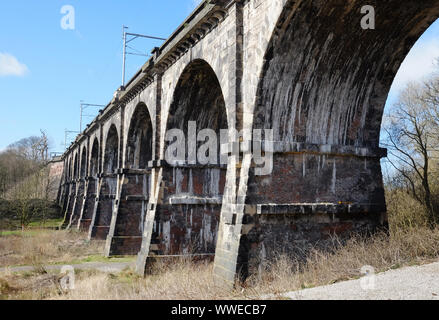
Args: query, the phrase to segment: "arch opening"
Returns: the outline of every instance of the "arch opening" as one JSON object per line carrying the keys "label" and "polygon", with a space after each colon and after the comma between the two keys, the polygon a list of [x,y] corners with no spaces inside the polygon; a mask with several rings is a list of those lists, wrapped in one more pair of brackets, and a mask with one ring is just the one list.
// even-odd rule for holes
{"label": "arch opening", "polygon": [[119,195],[117,195],[117,214],[113,216],[114,232],[108,236],[112,238],[106,249],[106,255],[133,255],[139,252],[141,245],[143,230],[145,216],[149,198],[150,182],[150,171],[148,170],[148,162],[152,160],[152,148],[153,134],[152,125],[148,109],[144,103],[140,103],[135,109],[131,119],[127,138],[125,168],[123,175],[119,180]]}
{"label": "arch opening", "polygon": [[107,237],[110,227],[114,205],[117,194],[117,169],[119,169],[119,135],[115,125],[113,123],[108,130],[105,146],[103,169],[103,174],[100,178],[100,182],[98,185],[98,197],[99,201],[97,202],[94,215],[95,215],[93,224],[89,232],[90,238],[94,238],[103,240]]}
{"label": "arch opening", "polygon": [[142,103],[137,106],[135,111],[133,114],[131,121],[127,139],[127,147],[126,154],[127,154],[126,167],[134,169],[146,169],[148,165],[148,162],[152,160],[152,147],[153,135],[151,119],[149,113],[147,106]]}
{"label": "arch opening", "polygon": [[84,205],[82,210],[82,214],[80,218],[79,225],[79,230],[89,230],[92,221],[93,213],[95,207],[96,201],[98,183],[97,182],[97,176],[99,172],[99,142],[97,138],[95,138],[92,145],[91,149],[91,153],[89,162],[88,177],[85,187],[85,194]]}
{"label": "arch opening", "polygon": [[[371,1],[376,13],[376,30],[362,30],[361,25],[363,1],[345,1],[288,1],[279,19],[267,48],[255,104],[253,129],[273,129],[274,141],[273,171],[270,176],[259,177],[250,169],[246,204],[252,206],[259,205],[261,212],[255,227],[241,239],[241,266],[246,274],[256,271],[258,266],[278,247],[299,258],[318,242],[323,248],[330,234],[346,237],[353,232],[370,233],[387,224],[385,202],[380,160],[387,153],[379,145],[381,124],[385,103],[396,72],[416,40],[439,16],[439,3],[435,1]],[[303,219],[297,217],[297,212],[305,212]]]}
{"label": "arch opening", "polygon": [[87,149],[85,146],[82,151],[81,158],[81,167],[80,176],[82,179],[86,177],[87,171]]}
{"label": "arch opening", "polygon": [[105,173],[110,174],[115,173],[118,167],[119,151],[119,137],[118,132],[115,125],[112,125],[109,130],[107,136],[105,147],[104,164],[104,169]]}
{"label": "arch opening", "polygon": [[73,175],[73,179],[78,179],[79,177],[79,166],[78,153],[76,153],[74,157],[74,162]]}
{"label": "arch opening", "polygon": [[[203,254],[210,257],[214,254],[225,182],[226,168],[220,161],[221,130],[227,130],[228,126],[224,97],[217,76],[208,63],[203,60],[194,60],[185,68],[178,81],[168,115],[167,130],[179,129],[184,135],[184,161],[172,164],[168,167],[163,169],[163,180],[165,184],[163,201],[156,211],[155,223],[152,241],[156,248],[156,254],[188,254],[192,253]],[[196,159],[191,159],[189,150],[194,147],[197,154]],[[200,160],[200,154],[212,159],[208,164]],[[204,155],[200,150],[205,143],[210,143],[211,148],[204,149]],[[177,140],[169,140],[165,145],[165,150]],[[207,137],[202,135],[209,129],[211,136]],[[196,125],[190,128],[189,122]]]}
{"label": "arch opening", "polygon": [[[68,228],[78,228],[78,222],[81,218],[81,214],[83,207],[83,203],[84,195],[86,184],[85,180],[87,169],[87,148],[84,146],[83,148],[78,150],[78,162],[80,164],[78,172],[78,181],[76,187],[76,191],[74,203],[72,212]],[[79,159],[80,155],[80,161]]]}
{"label": "arch opening", "polygon": [[99,171],[99,142],[97,138],[95,138],[93,142],[92,150],[91,154],[90,163],[90,176],[94,177],[97,176],[97,175]]}
{"label": "arch opening", "polygon": [[71,157],[70,157],[66,159],[64,170],[65,170],[64,177],[64,189],[63,193],[64,193],[63,197],[62,210],[63,214],[67,212],[70,194],[70,190],[71,186],[70,186],[72,178],[72,162]]}

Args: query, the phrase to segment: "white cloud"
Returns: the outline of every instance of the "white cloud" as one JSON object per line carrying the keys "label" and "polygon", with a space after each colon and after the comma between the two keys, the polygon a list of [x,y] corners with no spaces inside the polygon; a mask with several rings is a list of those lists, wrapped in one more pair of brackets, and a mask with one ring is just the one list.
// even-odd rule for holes
{"label": "white cloud", "polygon": [[396,94],[403,90],[408,83],[414,81],[420,81],[434,72],[438,71],[434,61],[439,57],[439,40],[435,38],[427,40],[419,40],[409,53],[400,68],[395,78],[392,86],[391,93]]}
{"label": "white cloud", "polygon": [[0,51],[0,77],[3,76],[22,76],[28,73],[28,69],[26,65],[21,63],[17,60],[17,58],[10,54],[6,53],[1,53]]}

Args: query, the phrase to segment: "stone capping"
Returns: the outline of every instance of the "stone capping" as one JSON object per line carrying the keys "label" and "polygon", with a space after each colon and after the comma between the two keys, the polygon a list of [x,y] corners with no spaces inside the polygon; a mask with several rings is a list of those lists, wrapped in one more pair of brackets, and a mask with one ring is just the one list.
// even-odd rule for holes
{"label": "stone capping", "polygon": [[123,104],[121,103],[110,103],[103,111],[102,113],[97,116],[98,121],[100,122],[105,121],[115,114],[116,113],[117,113]]}
{"label": "stone capping", "polygon": [[174,195],[168,198],[169,205],[203,205],[208,204],[221,205],[222,203],[222,196],[210,197],[203,197],[197,196],[190,194],[181,194],[179,195]]}
{"label": "stone capping", "polygon": [[360,147],[344,145],[317,144],[293,142],[290,143],[281,141],[272,141],[272,148],[267,148],[265,141],[258,141],[261,145],[262,151],[266,152],[267,150],[274,153],[293,153],[314,154],[321,155],[344,156],[351,156],[369,158],[383,158],[387,157],[387,149],[378,147],[374,148],[366,147]]}
{"label": "stone capping", "polygon": [[352,214],[361,213],[367,213],[376,212],[378,213],[386,211],[382,204],[365,203],[367,204],[355,203],[302,203],[280,204],[267,204],[245,205],[245,213],[253,215],[255,214],[260,215],[292,214],[309,214],[326,213],[339,214],[348,213]]}
{"label": "stone capping", "polygon": [[155,168],[180,168],[185,169],[183,168],[192,169],[207,169],[209,168],[225,170],[227,169],[227,164],[218,164],[214,165],[210,164],[203,165],[199,164],[190,164],[186,162],[188,161],[179,161],[176,163],[171,164],[164,160],[154,160],[156,161],[151,161],[148,163],[148,167],[152,169]]}
{"label": "stone capping", "polygon": [[227,12],[215,3],[211,4],[207,2],[203,2],[204,6],[199,12],[195,11],[196,14],[191,16],[178,28],[176,33],[170,37],[170,38],[159,50],[159,54],[156,60],[156,64],[163,64],[167,68],[175,62],[182,55],[186,53],[189,48],[193,46],[207,34],[217,26],[219,22],[223,20]]}

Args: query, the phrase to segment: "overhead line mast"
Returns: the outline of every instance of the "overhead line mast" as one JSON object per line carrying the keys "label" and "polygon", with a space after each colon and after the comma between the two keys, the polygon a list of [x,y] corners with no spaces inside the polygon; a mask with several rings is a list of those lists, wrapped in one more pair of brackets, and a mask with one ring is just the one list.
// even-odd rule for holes
{"label": "overhead line mast", "polygon": [[[145,38],[155,40],[160,40],[164,41],[167,39],[158,37],[141,34],[135,33],[130,33],[126,32],[127,27],[124,25],[122,26],[123,34],[123,56],[122,77],[122,87],[126,86],[125,85],[126,63],[126,57],[129,53],[129,55],[133,55],[149,57],[148,55],[144,54],[133,48],[127,45],[130,43],[130,42],[138,38]],[[127,52],[127,48],[128,48],[138,52]],[[132,37],[130,38],[128,40],[128,37]]]}

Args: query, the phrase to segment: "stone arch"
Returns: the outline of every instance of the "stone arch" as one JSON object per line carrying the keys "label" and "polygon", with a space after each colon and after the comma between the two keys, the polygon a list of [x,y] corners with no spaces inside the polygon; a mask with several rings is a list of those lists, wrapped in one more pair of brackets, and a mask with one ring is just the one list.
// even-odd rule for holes
{"label": "stone arch", "polygon": [[130,255],[137,254],[141,247],[142,236],[145,216],[148,205],[150,193],[150,183],[151,173],[148,167],[153,155],[153,129],[149,111],[147,107],[144,103],[139,103],[136,107],[131,117],[126,139],[125,158],[125,165],[119,176],[118,183],[118,193],[116,196],[116,203],[113,214],[105,250],[105,255],[109,256],[114,255]]}
{"label": "stone arch", "polygon": [[85,187],[85,191],[84,202],[80,218],[78,225],[78,228],[82,230],[89,230],[91,224],[96,203],[96,199],[98,191],[98,179],[97,179],[99,171],[99,142],[96,136],[91,145],[91,152],[87,153],[89,154],[88,164],[89,163],[88,171],[88,175]]}
{"label": "stone arch", "polygon": [[119,153],[119,138],[118,131],[115,125],[113,123],[107,132],[106,138],[104,158],[104,167],[103,171],[106,173],[114,173],[118,169]]}
{"label": "stone arch", "polygon": [[422,34],[439,16],[439,2],[432,0],[422,2],[411,0],[401,3],[395,0],[385,2],[373,0],[370,4],[376,9],[376,30],[363,30],[360,25],[363,2],[358,0],[344,3],[333,1],[303,1],[299,4],[288,1],[277,23],[266,52],[257,95],[254,124],[258,128],[273,128],[275,132],[275,140],[287,143],[306,143],[378,147],[379,141],[380,123],[387,95],[399,67],[415,42]]}
{"label": "stone arch", "polygon": [[[227,132],[228,125],[225,101],[219,81],[214,71],[206,61],[199,59],[195,59],[183,71],[176,85],[168,114],[166,130],[180,129],[185,135],[185,159],[177,164],[170,164],[163,169],[163,186],[164,194],[162,203],[158,208],[156,212],[154,231],[152,235],[152,250],[160,254],[184,254],[188,253],[213,254],[215,250],[220,214],[225,183],[226,165],[220,165],[220,134],[222,129]],[[216,161],[207,165],[202,163],[198,159],[189,159],[189,147],[194,146],[196,151],[204,144],[210,140],[197,141],[197,135],[204,129],[212,129],[217,138],[216,145],[211,149],[216,151]],[[188,126],[189,121],[196,122],[196,128],[192,137]],[[165,151],[171,145],[174,141],[168,141],[165,145]],[[172,210],[167,209],[172,204]]]}
{"label": "stone arch", "polygon": [[439,16],[439,1],[370,1],[376,12],[376,30],[363,30],[360,24],[363,1],[287,1],[268,45],[256,97],[253,124],[253,129],[273,129],[274,141],[273,172],[268,176],[256,176],[254,169],[250,169],[246,202],[248,208],[257,208],[259,215],[247,219],[250,223],[248,230],[241,238],[238,268],[246,275],[279,248],[299,256],[315,243],[323,245],[331,232],[343,237],[351,232],[372,232],[387,223],[380,160],[386,152],[378,147],[383,111],[389,90],[400,65],[418,38]]}
{"label": "stone arch", "polygon": [[76,178],[77,178],[76,188],[76,192],[70,221],[67,228],[77,227],[78,222],[81,218],[81,215],[83,206],[84,194],[86,186],[86,180],[85,180],[87,173],[87,150],[86,146],[81,147],[83,148],[79,147],[76,155],[77,159],[78,166]]}
{"label": "stone arch", "polygon": [[127,137],[126,154],[126,160],[125,167],[133,169],[146,169],[148,165],[148,162],[152,160],[153,138],[153,129],[150,115],[147,106],[143,103],[139,103],[136,107],[131,119]]}
{"label": "stone arch", "polygon": [[77,193],[77,181],[79,177],[79,151],[74,151],[72,156],[70,157],[69,174],[71,180],[69,184],[69,189],[68,194],[69,192],[67,203],[64,214],[64,220],[62,226],[64,228],[68,228],[70,224],[72,216],[74,215],[75,204],[77,199],[76,197]]}
{"label": "stone arch", "polygon": [[197,59],[190,62],[186,67],[181,74],[174,91],[172,100],[168,115],[167,124],[167,129],[179,129],[187,132],[188,121],[197,121],[197,128],[210,128],[214,130],[227,129],[228,127],[225,102],[220,83],[212,67],[204,60]]}
{"label": "stone arch", "polygon": [[72,178],[72,163],[71,156],[67,156],[65,160],[64,173],[63,195],[62,208],[62,212],[65,213],[68,207],[69,198],[70,194],[70,186]]}
{"label": "stone arch", "polygon": [[98,185],[98,198],[99,200],[95,205],[94,211],[89,231],[89,237],[104,240],[109,233],[113,210],[117,193],[117,170],[120,169],[119,164],[119,149],[120,143],[118,131],[115,124],[111,124],[106,135],[102,174],[100,176],[100,181]]}
{"label": "stone arch", "polygon": [[81,158],[80,175],[81,178],[85,178],[87,174],[87,148],[85,145],[82,149]]}
{"label": "stone arch", "polygon": [[68,181],[72,180],[72,158],[70,155],[67,160],[67,165],[66,169],[67,167],[66,174],[66,181]]}
{"label": "stone arch", "polygon": [[99,142],[97,138],[95,136],[95,139],[93,141],[90,158],[89,165],[89,175],[93,177],[96,177],[99,172]]}
{"label": "stone arch", "polygon": [[79,156],[77,151],[74,155],[73,170],[73,179],[77,179],[79,176]]}

